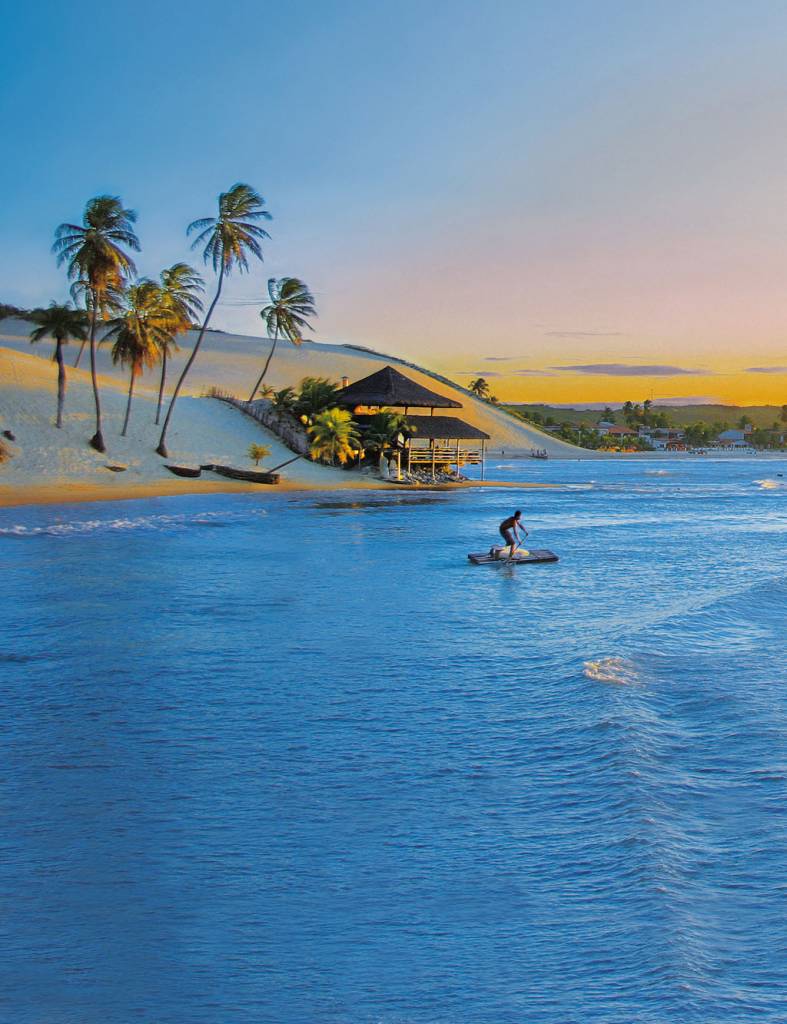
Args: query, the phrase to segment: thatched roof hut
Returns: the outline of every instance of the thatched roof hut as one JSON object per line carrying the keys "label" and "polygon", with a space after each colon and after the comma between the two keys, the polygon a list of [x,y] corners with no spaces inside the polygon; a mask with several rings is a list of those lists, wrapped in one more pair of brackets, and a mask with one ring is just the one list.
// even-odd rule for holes
{"label": "thatched roof hut", "polygon": [[413,433],[416,439],[433,440],[471,440],[482,441],[489,440],[490,435],[478,428],[454,416],[435,416],[407,415],[407,422],[413,429]]}
{"label": "thatched roof hut", "polygon": [[408,378],[391,366],[386,367],[344,388],[338,394],[338,403],[353,410],[359,407],[374,408],[386,407],[399,408],[462,408],[461,403],[433,392]]}

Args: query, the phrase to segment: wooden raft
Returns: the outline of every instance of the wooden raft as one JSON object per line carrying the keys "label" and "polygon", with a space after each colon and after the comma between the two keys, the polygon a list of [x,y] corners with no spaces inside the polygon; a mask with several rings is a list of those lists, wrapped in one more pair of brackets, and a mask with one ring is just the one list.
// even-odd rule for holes
{"label": "wooden raft", "polygon": [[485,564],[532,564],[554,562],[559,560],[555,553],[547,549],[529,550],[527,554],[519,553],[515,554],[514,558],[509,562],[507,556],[496,558],[487,551],[485,552],[468,554],[468,559],[473,563],[478,565]]}

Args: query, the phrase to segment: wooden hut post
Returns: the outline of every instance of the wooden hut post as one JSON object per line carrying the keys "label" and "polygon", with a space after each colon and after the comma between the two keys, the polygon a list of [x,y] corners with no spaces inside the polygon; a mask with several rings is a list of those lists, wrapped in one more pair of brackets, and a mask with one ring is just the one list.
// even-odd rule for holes
{"label": "wooden hut post", "polygon": [[485,439],[482,439],[481,446],[481,480],[484,481],[485,479]]}
{"label": "wooden hut post", "polygon": [[396,453],[397,467],[397,479],[400,483],[402,479],[401,468],[401,450],[397,449]]}
{"label": "wooden hut post", "polygon": [[460,474],[460,439],[457,439],[456,444],[456,470],[457,478]]}
{"label": "wooden hut post", "polygon": [[432,479],[433,483],[436,479],[435,454],[435,439],[430,439],[431,457]]}

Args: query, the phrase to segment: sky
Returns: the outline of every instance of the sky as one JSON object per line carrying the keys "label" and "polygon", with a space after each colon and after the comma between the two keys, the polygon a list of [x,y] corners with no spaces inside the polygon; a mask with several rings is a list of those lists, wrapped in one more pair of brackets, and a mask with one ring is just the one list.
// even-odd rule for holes
{"label": "sky", "polygon": [[263,263],[231,279],[213,326],[256,335],[268,276],[303,277],[318,298],[315,340],[360,344],[416,361],[462,382],[483,375],[501,399],[532,402],[612,401],[698,397],[742,404],[787,402],[787,5],[782,1],[495,0],[482,4],[460,0],[272,3],[138,0],[131,5],[35,0],[9,8],[0,40],[0,197],[0,300],[30,306],[67,297],[66,278],[49,251],[55,226],[79,219],[90,196],[113,193],[138,212],[139,274],[152,275],[179,259],[201,259],[189,250],[184,228],[192,219],[213,214],[218,193],[243,180],[261,192],[273,217]]}

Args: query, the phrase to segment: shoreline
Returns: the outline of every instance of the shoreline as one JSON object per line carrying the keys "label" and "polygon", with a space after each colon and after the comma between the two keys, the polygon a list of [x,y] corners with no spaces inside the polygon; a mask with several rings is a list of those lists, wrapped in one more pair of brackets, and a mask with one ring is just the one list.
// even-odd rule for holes
{"label": "shoreline", "polygon": [[26,486],[0,485],[0,508],[61,504],[84,504],[96,502],[139,500],[160,497],[175,497],[183,495],[248,493],[273,495],[281,493],[374,490],[395,491],[403,493],[414,493],[420,491],[445,491],[492,487],[511,489],[559,488],[560,484],[511,481],[469,481],[458,483],[407,485],[372,480],[325,484],[288,482],[272,485],[227,481],[209,481],[182,479],[134,484],[100,484],[68,482]]}

